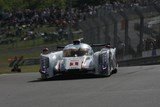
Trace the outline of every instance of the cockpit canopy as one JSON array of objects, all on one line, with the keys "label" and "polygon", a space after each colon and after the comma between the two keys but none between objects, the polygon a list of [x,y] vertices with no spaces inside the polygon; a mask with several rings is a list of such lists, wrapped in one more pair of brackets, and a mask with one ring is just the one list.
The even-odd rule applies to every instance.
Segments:
[{"label": "cockpit canopy", "polygon": [[91,55],[93,54],[93,50],[92,49],[89,45],[81,43],[77,45],[75,45],[71,44],[66,46],[63,51],[63,57],[80,57],[86,55],[86,56]]}]

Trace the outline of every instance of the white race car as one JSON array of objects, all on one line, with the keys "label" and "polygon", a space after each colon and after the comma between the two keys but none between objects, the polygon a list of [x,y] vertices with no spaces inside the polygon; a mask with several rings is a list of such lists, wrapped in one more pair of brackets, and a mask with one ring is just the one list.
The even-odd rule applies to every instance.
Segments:
[{"label": "white race car", "polygon": [[[45,51],[49,51],[47,49],[41,54],[40,59],[40,70],[39,70],[42,79],[46,79],[55,77],[56,75],[63,74],[68,74],[72,73],[74,74],[89,73],[104,76],[109,76],[113,73],[116,73],[117,71],[116,51],[116,48],[112,48],[109,46],[104,44],[90,45],[83,43],[82,44],[80,40],[75,40],[77,41],[73,41],[73,44],[66,45],[63,49],[62,51],[53,52],[49,53]],[[92,47],[96,47],[94,46],[105,46],[99,51],[94,53],[92,49]]]}]

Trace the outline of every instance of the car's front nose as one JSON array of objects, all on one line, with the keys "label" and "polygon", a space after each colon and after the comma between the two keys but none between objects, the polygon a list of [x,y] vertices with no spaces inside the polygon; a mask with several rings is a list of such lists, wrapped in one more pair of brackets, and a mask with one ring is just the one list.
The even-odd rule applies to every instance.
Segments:
[{"label": "car's front nose", "polygon": [[63,58],[63,60],[61,64],[61,71],[67,71],[65,72],[70,71],[82,71],[89,70],[93,69],[92,58],[87,56],[88,57],[84,56],[82,57],[71,57]]},{"label": "car's front nose", "polygon": [[82,67],[83,59],[85,58],[81,57],[66,57],[68,58],[63,58],[62,65],[61,63],[61,68],[65,69],[66,70],[79,69],[83,68]]}]

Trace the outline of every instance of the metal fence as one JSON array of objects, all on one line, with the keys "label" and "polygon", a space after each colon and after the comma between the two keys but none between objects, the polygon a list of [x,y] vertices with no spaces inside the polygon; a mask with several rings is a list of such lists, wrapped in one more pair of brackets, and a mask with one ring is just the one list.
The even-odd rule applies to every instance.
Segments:
[{"label": "metal fence", "polygon": [[95,14],[89,15],[88,15],[84,21],[80,22],[80,28],[82,29],[83,33],[83,37],[86,43],[91,43],[89,44],[98,43],[109,43],[115,47],[117,48],[118,56],[123,59],[126,57],[131,58],[140,57],[144,56],[142,55],[143,51],[152,50],[160,48],[160,6],[158,5],[150,5],[148,6],[142,6],[144,7],[138,6],[134,6],[126,8],[119,8],[112,10],[110,10],[105,6],[100,7]]}]

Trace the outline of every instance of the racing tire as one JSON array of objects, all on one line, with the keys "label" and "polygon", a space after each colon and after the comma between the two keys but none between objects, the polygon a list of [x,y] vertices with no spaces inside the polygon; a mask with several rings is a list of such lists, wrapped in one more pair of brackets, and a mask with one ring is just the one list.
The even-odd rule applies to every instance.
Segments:
[{"label": "racing tire", "polygon": [[116,74],[118,71],[118,64],[116,64],[116,68],[112,71],[112,74]]},{"label": "racing tire", "polygon": [[114,69],[112,72],[112,74],[116,74],[117,73],[117,69]]}]

